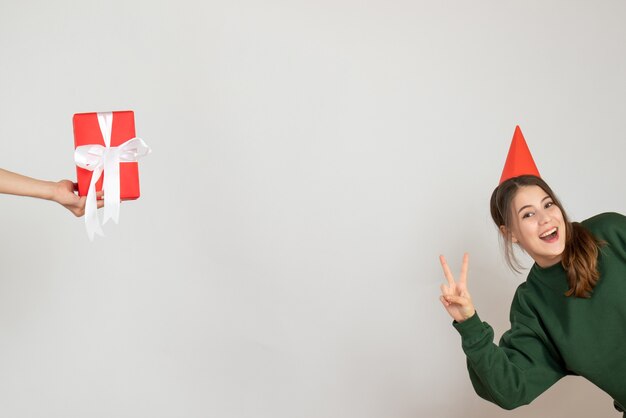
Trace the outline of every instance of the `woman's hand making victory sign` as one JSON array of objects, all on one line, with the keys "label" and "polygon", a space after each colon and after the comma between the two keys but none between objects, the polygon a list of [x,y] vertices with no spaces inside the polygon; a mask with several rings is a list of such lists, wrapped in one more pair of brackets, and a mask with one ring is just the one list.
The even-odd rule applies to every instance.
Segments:
[{"label": "woman's hand making victory sign", "polygon": [[460,276],[457,283],[452,274],[444,256],[440,255],[440,261],[446,278],[448,283],[441,285],[441,293],[440,300],[452,318],[458,322],[462,322],[474,315],[475,309],[469,293],[467,289],[467,276],[469,260],[469,255],[465,253],[463,259]]}]

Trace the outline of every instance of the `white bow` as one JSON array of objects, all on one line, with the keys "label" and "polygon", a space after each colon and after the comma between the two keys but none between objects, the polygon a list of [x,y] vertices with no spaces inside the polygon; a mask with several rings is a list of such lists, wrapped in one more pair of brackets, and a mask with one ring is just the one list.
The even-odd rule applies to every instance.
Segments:
[{"label": "white bow", "polygon": [[97,214],[97,203],[95,186],[104,171],[103,187],[105,203],[103,224],[112,218],[115,223],[119,223],[120,201],[120,175],[119,165],[123,162],[136,162],[140,158],[149,154],[151,150],[141,138],[132,138],[117,147],[110,147],[111,130],[113,115],[110,111],[105,113],[98,113],[98,121],[105,142],[105,146],[93,144],[76,147],[74,158],[77,166],[93,172],[87,195],[85,209],[85,221],[88,237],[92,242],[95,234],[104,236]]}]

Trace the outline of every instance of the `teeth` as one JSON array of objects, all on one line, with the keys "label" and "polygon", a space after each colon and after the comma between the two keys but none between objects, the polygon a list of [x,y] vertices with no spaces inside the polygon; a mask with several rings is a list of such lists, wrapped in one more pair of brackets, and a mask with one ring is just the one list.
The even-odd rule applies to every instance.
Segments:
[{"label": "teeth", "polygon": [[539,236],[542,238],[552,234],[555,232],[556,232],[557,228],[556,227],[548,231],[541,235]]}]

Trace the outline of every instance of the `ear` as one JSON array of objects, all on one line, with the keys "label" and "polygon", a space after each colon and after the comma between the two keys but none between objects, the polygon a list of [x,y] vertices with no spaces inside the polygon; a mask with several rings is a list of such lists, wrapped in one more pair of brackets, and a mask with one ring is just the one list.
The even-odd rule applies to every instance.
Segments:
[{"label": "ear", "polygon": [[[499,228],[502,235],[505,240],[507,240],[509,236],[508,233],[507,228],[503,225],[502,224]],[[510,235],[512,243],[518,243],[518,241],[513,232],[511,231]]]}]

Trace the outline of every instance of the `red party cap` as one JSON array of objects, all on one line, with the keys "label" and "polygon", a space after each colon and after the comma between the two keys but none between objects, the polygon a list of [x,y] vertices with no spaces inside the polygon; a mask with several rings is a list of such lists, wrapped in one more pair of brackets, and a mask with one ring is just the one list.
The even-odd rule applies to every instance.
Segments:
[{"label": "red party cap", "polygon": [[523,175],[532,175],[540,177],[539,172],[535,164],[529,149],[519,126],[516,126],[505,164],[499,184],[511,178]]}]

